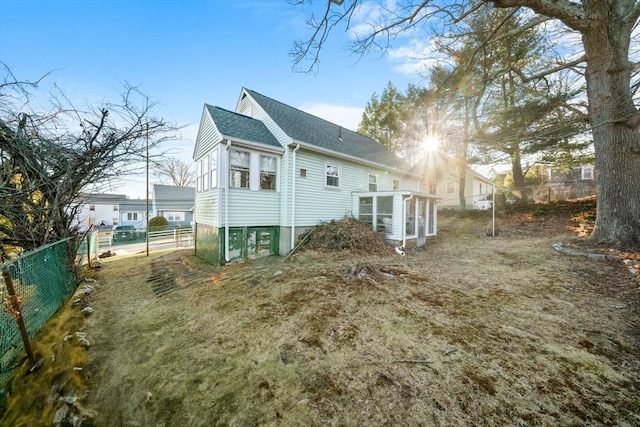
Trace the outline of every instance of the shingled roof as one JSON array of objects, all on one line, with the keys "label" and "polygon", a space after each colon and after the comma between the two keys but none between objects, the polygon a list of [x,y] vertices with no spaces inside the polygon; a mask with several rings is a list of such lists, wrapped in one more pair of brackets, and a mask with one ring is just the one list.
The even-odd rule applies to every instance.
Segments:
[{"label": "shingled roof", "polygon": [[325,150],[329,150],[390,167],[408,170],[408,166],[404,161],[373,139],[344,128],[340,126],[280,102],[256,92],[245,88],[245,90],[265,111],[287,135],[300,142],[316,146]]},{"label": "shingled roof", "polygon": [[266,127],[262,121],[215,106],[205,104],[206,107],[220,133],[227,137],[259,143],[282,148],[278,141]]}]

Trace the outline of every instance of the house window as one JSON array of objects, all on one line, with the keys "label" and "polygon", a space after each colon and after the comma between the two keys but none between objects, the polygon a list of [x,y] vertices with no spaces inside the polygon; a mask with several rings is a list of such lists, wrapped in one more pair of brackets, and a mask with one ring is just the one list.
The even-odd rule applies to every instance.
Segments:
[{"label": "house window", "polygon": [[230,188],[249,188],[250,164],[250,153],[232,149],[230,155]]},{"label": "house window", "polygon": [[340,171],[339,166],[330,164],[326,164],[326,187],[332,187],[339,188],[339,179]]},{"label": "house window", "polygon": [[127,221],[138,221],[138,212],[128,212],[127,215]]},{"label": "house window", "polygon": [[483,191],[483,187],[482,183],[479,183],[479,193],[480,195],[484,194]]},{"label": "house window", "polygon": [[368,191],[372,192],[376,192],[377,190],[377,179],[376,175],[370,174],[368,176]]},{"label": "house window", "polygon": [[581,168],[581,179],[584,180],[594,180],[593,167],[589,166],[585,166]]},{"label": "house window", "polygon": [[196,179],[197,183],[196,184],[197,192],[198,192],[202,191],[202,180],[201,176],[202,166],[202,160],[201,160],[197,162],[196,167]]},{"label": "house window", "polygon": [[399,190],[400,186],[400,184],[399,180],[394,180],[396,179],[392,180],[392,189],[395,190]]},{"label": "house window", "polygon": [[217,159],[218,155],[217,151],[213,151],[210,155],[210,188],[217,188]]},{"label": "house window", "polygon": [[209,156],[207,155],[206,157],[202,159],[202,190],[205,191],[209,189]]},{"label": "house window", "polygon": [[260,189],[267,190],[276,190],[276,171],[277,161],[275,157],[260,155]]},{"label": "house window", "polygon": [[113,218],[112,223],[115,227],[116,226],[120,223],[119,222],[117,218]]},{"label": "house window", "polygon": [[119,208],[118,205],[114,205],[113,207],[113,211],[116,211],[117,212]]},{"label": "house window", "polygon": [[300,177],[304,177],[303,178],[307,176],[307,171],[308,170],[300,168]]},{"label": "house window", "polygon": [[455,182],[451,181],[448,181],[446,185],[446,192],[447,194],[451,194],[455,193]]},{"label": "house window", "polygon": [[91,204],[89,207],[90,212],[91,211],[95,211],[95,205]]},{"label": "house window", "polygon": [[169,221],[183,221],[184,219],[184,212],[163,212],[163,216]]}]

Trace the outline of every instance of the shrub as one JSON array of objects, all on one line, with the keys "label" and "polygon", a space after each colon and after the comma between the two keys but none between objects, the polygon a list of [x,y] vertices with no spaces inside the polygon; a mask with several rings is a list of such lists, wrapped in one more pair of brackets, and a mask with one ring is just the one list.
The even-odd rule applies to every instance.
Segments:
[{"label": "shrub", "polygon": [[158,216],[151,218],[149,221],[149,229],[158,230],[163,230],[167,229],[168,225],[168,221],[165,217],[159,216]]}]

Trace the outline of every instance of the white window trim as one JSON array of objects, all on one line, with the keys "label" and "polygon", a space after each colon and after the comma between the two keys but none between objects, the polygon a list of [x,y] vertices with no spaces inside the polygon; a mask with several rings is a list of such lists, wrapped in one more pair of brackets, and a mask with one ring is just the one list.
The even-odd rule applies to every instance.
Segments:
[{"label": "white window trim", "polygon": [[251,190],[252,164],[252,152],[248,150],[241,149],[232,147],[230,150],[232,151],[241,152],[249,155],[249,167],[248,171],[249,175],[247,181],[247,187],[238,186],[240,187],[230,185],[232,184],[231,176],[232,170],[232,166],[231,151],[229,154],[229,160],[228,171],[227,175],[228,183],[227,187],[234,191],[239,190]]},{"label": "white window trim", "polygon": [[[339,190],[341,187],[341,167],[339,164],[330,162],[325,162],[324,167],[323,179],[324,181],[324,188],[330,189],[334,189]],[[338,173],[337,180],[338,178],[338,185],[336,186],[328,185],[327,182],[328,175],[327,174],[327,168],[330,167],[334,167],[337,169]]]},{"label": "white window trim", "polygon": [[[259,179],[258,186],[259,191],[277,191],[278,187],[278,172],[279,168],[278,157],[276,156],[262,153],[258,153],[258,166],[259,174],[258,181]],[[274,189],[265,189],[261,188],[261,182],[263,170],[262,169],[262,157],[270,158],[275,160],[275,170],[273,171],[274,175]]]},{"label": "white window trim", "polygon": [[[369,173],[368,176],[367,183],[367,187],[369,192],[377,192],[378,190],[377,174],[373,174]],[[371,190],[371,186],[372,184],[375,185],[375,189],[373,190]],[[374,182],[371,182],[371,178],[373,177],[374,178]]]}]

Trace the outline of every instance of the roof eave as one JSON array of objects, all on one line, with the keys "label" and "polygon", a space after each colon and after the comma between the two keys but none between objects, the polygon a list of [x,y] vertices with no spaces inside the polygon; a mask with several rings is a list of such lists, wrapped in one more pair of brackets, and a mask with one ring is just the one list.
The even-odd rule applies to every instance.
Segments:
[{"label": "roof eave", "polygon": [[308,150],[341,158],[347,159],[354,162],[389,170],[400,172],[405,175],[409,175],[416,178],[422,178],[422,175],[416,174],[406,170],[397,167],[375,162],[350,155],[332,150],[327,149],[311,144],[296,140],[294,140],[288,145],[296,145],[298,144],[302,147]]},{"label": "roof eave", "polygon": [[278,153],[282,153],[286,150],[281,146],[278,147],[271,145],[263,143],[247,140],[223,134],[223,140],[229,140],[234,143],[251,147],[257,147],[265,151],[269,151]]}]

